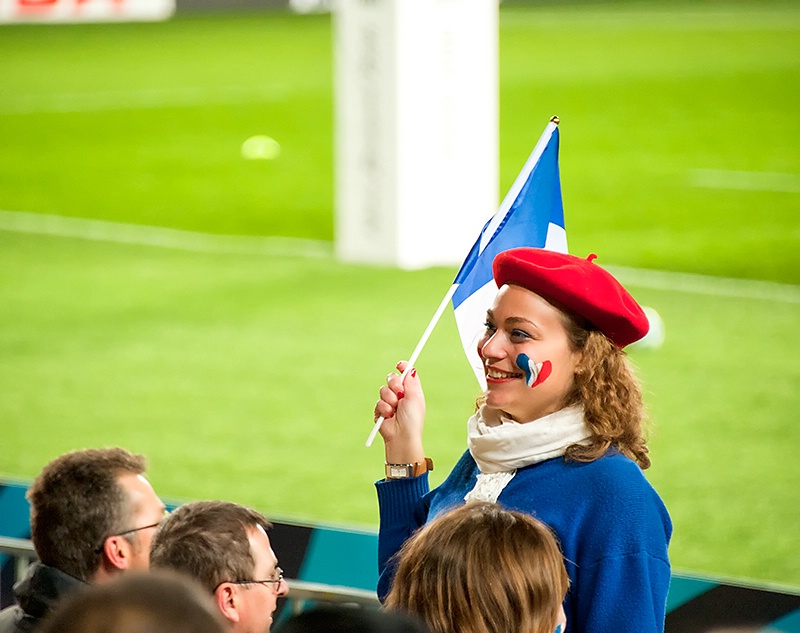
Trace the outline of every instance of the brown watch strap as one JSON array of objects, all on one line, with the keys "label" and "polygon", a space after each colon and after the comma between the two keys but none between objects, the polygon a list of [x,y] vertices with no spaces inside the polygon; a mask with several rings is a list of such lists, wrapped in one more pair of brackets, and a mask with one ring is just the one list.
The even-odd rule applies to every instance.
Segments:
[{"label": "brown watch strap", "polygon": [[433,471],[433,463],[432,459],[427,457],[421,462],[401,464],[389,463],[385,463],[385,475],[386,479],[403,479],[417,477],[428,471]]},{"label": "brown watch strap", "polygon": [[426,457],[423,462],[418,462],[414,463],[413,476],[416,477],[428,471],[432,471],[434,468],[432,459]]}]

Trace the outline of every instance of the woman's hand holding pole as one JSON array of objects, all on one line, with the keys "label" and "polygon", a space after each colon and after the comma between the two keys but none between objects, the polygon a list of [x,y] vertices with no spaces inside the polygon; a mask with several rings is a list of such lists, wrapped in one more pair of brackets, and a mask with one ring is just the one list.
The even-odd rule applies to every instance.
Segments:
[{"label": "woman's hand holding pole", "polygon": [[415,369],[411,368],[405,360],[396,364],[400,374],[391,373],[387,378],[387,385],[380,388],[380,400],[375,404],[374,419],[384,418],[379,431],[384,441],[387,463],[400,464],[423,462],[425,458],[422,440],[425,412],[425,403],[423,391]]}]

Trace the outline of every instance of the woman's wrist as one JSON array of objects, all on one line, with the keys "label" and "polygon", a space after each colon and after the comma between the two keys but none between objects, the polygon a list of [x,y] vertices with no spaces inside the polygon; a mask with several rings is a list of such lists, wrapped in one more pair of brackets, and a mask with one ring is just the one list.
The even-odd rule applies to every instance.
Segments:
[{"label": "woman's wrist", "polygon": [[424,462],[425,458],[425,453],[421,442],[410,443],[393,441],[389,443],[385,444],[385,459],[386,463],[395,464],[403,464]]}]

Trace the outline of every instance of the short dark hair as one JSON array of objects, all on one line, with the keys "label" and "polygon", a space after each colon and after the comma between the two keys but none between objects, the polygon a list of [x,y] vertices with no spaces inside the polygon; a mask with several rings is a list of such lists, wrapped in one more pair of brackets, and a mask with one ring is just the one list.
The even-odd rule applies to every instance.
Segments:
[{"label": "short dark hair", "polygon": [[34,547],[40,560],[44,563],[82,580],[90,581],[102,561],[102,553],[98,549],[105,537],[121,529],[131,512],[125,492],[118,480],[123,473],[142,474],[146,467],[146,459],[141,455],[133,454],[122,448],[80,450],[64,454],[47,464],[35,479],[26,496],[31,505],[31,530]]},{"label": "short dark hair", "polygon": [[223,582],[251,580],[256,565],[251,553],[247,530],[260,526],[266,531],[273,526],[263,515],[252,509],[235,503],[223,501],[199,501],[186,504],[178,508],[162,523],[152,542],[150,562],[152,568],[170,568],[184,573],[194,578],[211,593]]},{"label": "short dark hair", "polygon": [[65,599],[43,623],[39,633],[157,633],[226,633],[227,627],[212,600],[195,581],[174,572],[132,572],[107,583],[89,586],[76,592]]}]

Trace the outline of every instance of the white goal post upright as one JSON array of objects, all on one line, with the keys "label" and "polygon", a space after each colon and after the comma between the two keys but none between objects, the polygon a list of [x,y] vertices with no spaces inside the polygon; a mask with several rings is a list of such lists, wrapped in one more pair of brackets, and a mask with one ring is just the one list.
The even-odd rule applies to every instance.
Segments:
[{"label": "white goal post upright", "polygon": [[385,264],[409,269],[461,263],[484,223],[494,214],[498,203],[498,0],[337,0],[334,5],[335,169],[335,246],[337,257],[345,261]]}]

